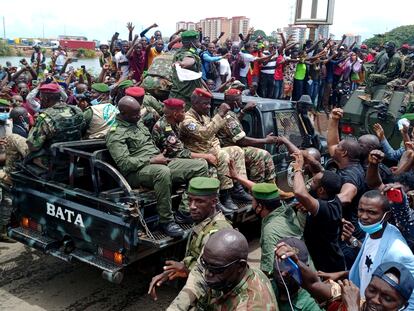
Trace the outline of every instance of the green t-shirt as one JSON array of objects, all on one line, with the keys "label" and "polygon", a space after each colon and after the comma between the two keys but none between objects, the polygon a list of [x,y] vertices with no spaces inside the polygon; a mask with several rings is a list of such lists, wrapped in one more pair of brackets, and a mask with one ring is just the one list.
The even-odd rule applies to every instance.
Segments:
[{"label": "green t-shirt", "polygon": [[296,71],[294,77],[297,80],[304,80],[306,73],[307,67],[306,69],[306,64],[302,63],[298,63],[296,69]]}]

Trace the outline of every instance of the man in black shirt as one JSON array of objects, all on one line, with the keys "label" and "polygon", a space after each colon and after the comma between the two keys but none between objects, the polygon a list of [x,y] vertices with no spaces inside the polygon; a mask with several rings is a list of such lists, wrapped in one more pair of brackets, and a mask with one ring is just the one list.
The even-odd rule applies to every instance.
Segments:
[{"label": "man in black shirt", "polygon": [[339,244],[342,225],[342,205],[337,195],[340,191],[342,186],[341,177],[330,171],[325,171],[315,174],[312,180],[311,186],[311,190],[317,197],[316,199],[307,192],[303,175],[304,158],[300,152],[296,152],[292,155],[295,159],[293,164],[294,170],[294,181],[293,188],[296,198],[308,212],[304,233],[305,242],[317,270],[335,272],[345,268],[345,259]]},{"label": "man in black shirt", "polygon": [[26,109],[22,107],[17,107],[12,109],[10,113],[10,117],[13,121],[13,124],[12,133],[17,134],[25,138],[28,138],[29,126],[28,113]]}]

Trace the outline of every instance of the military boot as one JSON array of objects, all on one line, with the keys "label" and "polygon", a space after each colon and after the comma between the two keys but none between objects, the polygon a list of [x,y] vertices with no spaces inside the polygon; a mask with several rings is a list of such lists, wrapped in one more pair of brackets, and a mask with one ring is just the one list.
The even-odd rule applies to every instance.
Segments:
[{"label": "military boot", "polygon": [[2,226],[0,229],[0,242],[7,243],[15,243],[18,242],[14,240],[7,236],[6,231],[6,226]]},{"label": "military boot", "polygon": [[177,224],[193,224],[193,220],[191,217],[190,213],[178,210],[177,210],[174,217]]},{"label": "military boot", "polygon": [[232,218],[234,213],[234,211],[232,210],[227,209],[219,200],[216,207],[218,211],[219,210],[227,217]]},{"label": "military boot", "polygon": [[220,196],[219,194],[220,201],[226,209],[226,210],[233,211],[233,212],[238,210],[238,208],[237,206],[233,201],[230,193],[231,189],[226,189],[228,190],[220,190]]},{"label": "military boot", "polygon": [[240,183],[234,183],[234,185],[231,194],[231,198],[237,201],[239,201],[245,203],[251,203],[252,201],[252,196],[245,191],[243,187]]}]

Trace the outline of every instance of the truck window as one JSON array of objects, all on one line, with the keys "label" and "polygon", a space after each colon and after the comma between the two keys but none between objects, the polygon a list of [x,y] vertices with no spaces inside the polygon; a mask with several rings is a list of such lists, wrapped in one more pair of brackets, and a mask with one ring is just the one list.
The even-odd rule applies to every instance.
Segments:
[{"label": "truck window", "polygon": [[[302,135],[299,126],[299,121],[297,115],[295,111],[289,111],[281,112],[277,111],[279,112],[274,112],[274,118],[276,122],[277,131],[277,135],[282,136],[286,136],[291,142],[297,146],[301,146],[303,141]],[[279,147],[279,152],[287,152],[287,148],[283,145]]]}]

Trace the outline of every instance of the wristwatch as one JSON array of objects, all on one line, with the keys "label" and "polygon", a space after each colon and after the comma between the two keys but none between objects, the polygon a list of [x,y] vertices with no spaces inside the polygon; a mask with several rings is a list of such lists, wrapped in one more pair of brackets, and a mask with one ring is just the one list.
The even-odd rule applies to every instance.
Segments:
[{"label": "wristwatch", "polygon": [[349,240],[350,244],[350,247],[353,248],[357,248],[359,246],[359,242],[357,238],[353,237]]}]

